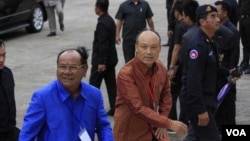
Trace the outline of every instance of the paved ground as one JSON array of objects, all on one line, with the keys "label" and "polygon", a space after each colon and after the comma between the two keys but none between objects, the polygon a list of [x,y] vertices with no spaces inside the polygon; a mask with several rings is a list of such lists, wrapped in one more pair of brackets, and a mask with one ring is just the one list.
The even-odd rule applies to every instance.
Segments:
[{"label": "paved ground", "polygon": [[[7,60],[6,64],[13,70],[16,83],[15,93],[16,91],[17,117],[17,126],[21,128],[23,120],[23,116],[26,110],[33,91],[42,86],[55,79],[56,61],[57,53],[63,49],[79,46],[85,46],[90,49],[93,39],[93,35],[95,27],[97,21],[97,17],[94,12],[94,5],[95,1],[91,0],[75,0],[71,1],[66,1],[65,10],[65,32],[58,31],[58,37],[47,38],[46,36],[49,32],[47,21],[44,26],[44,30],[40,33],[36,34],[28,34],[23,30],[19,30],[9,34],[3,35],[2,38],[6,41],[7,51]],[[237,120],[237,124],[250,124],[250,110],[249,106],[250,98],[248,94],[250,94],[250,89],[249,85],[250,75],[244,75],[237,85]],[[166,17],[165,0],[149,0],[149,2],[155,15],[153,19],[155,23],[156,31],[158,31],[164,43],[167,39],[166,32],[167,26]],[[124,0],[110,0],[110,14],[114,17],[119,5]],[[121,47],[119,44],[117,48],[119,56],[119,62],[117,66],[117,72],[124,63]],[[166,65],[168,48],[163,46],[160,58]],[[103,84],[102,88],[105,100],[105,108],[109,110],[106,89]],[[89,71],[87,76],[84,80],[89,81]],[[172,135],[173,141],[180,140]],[[205,3],[205,0],[199,0],[200,4]],[[110,116],[111,122],[113,126],[113,118]],[[210,4],[215,0],[211,0]]]}]

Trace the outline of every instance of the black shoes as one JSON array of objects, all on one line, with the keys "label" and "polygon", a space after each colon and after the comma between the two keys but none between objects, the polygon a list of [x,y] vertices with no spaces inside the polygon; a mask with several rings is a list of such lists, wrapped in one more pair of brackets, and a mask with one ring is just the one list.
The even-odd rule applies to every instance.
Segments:
[{"label": "black shoes", "polygon": [[248,67],[248,68],[244,70],[244,74],[250,74],[250,67]]},{"label": "black shoes", "polygon": [[57,36],[56,35],[56,33],[54,32],[52,32],[48,34],[47,37]]},{"label": "black shoes", "polygon": [[240,66],[244,73],[245,74],[250,74],[250,68],[249,64],[243,63],[242,62]]},{"label": "black shoes", "polygon": [[107,113],[107,115],[111,116],[115,116],[114,115],[115,112],[113,110],[109,110]]},{"label": "black shoes", "polygon": [[[56,36],[56,32],[51,32],[46,36],[49,37]],[[64,24],[61,24],[60,26],[60,30],[63,31],[64,31]]]},{"label": "black shoes", "polygon": [[61,24],[60,26],[60,30],[63,31],[64,31],[64,24]]}]

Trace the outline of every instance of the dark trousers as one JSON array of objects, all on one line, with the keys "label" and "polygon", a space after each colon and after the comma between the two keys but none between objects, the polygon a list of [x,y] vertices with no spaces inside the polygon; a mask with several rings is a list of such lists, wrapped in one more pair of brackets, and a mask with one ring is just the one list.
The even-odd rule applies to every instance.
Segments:
[{"label": "dark trousers", "polygon": [[94,87],[100,88],[103,79],[104,79],[108,94],[109,101],[110,105],[110,109],[111,111],[115,111],[115,107],[116,93],[116,80],[115,65],[106,66],[106,70],[103,72],[98,72],[97,69],[98,66],[94,65],[91,69],[91,73],[89,82],[90,84],[96,86]]},{"label": "dark trousers", "polygon": [[170,66],[170,65],[172,57],[172,53],[174,46],[172,43],[169,47],[167,59],[167,67],[169,70]]},{"label": "dark trousers", "polygon": [[[181,83],[181,79],[182,75],[181,76],[182,70],[182,69],[183,68],[179,67],[176,73],[176,77],[172,80],[171,81],[171,86],[172,102],[172,107],[168,117],[171,119],[176,120],[182,121],[184,123],[188,125],[188,120],[185,113],[185,107],[183,103],[181,102],[180,97],[181,87],[182,87]],[[177,108],[177,101],[179,98],[180,106],[180,110],[179,117],[178,119]]]},{"label": "dark trousers", "polygon": [[135,40],[131,39],[123,39],[123,53],[125,61],[125,63],[129,62],[133,57],[134,59],[135,53]]},{"label": "dark trousers", "polygon": [[15,128],[11,130],[6,132],[0,132],[0,141],[18,141],[19,133],[20,133],[20,129],[16,128]]},{"label": "dark trousers", "polygon": [[178,98],[180,93],[180,88],[182,88],[177,86],[180,84],[175,84],[178,82],[174,82],[172,79],[171,84],[171,88],[172,102],[172,106],[171,110],[169,114],[169,118],[175,120],[179,119],[177,117],[177,106],[176,106]]},{"label": "dark trousers", "polygon": [[[170,20],[171,16],[170,18],[171,14],[170,16],[171,11],[172,3],[171,6],[167,6],[166,10],[168,10],[166,12],[168,25],[170,22]],[[167,43],[168,44],[170,44],[171,40],[169,38]],[[168,37],[170,38],[172,37]]]},{"label": "dark trousers", "polygon": [[221,131],[221,126],[224,125],[235,125],[236,123],[236,118],[235,120],[236,114],[236,86],[234,86],[236,85],[232,86],[227,95],[217,110],[216,115],[215,117],[216,121],[219,131]]},{"label": "dark trousers", "polygon": [[250,25],[249,27],[250,23],[250,14],[248,18],[240,19],[240,34],[243,47],[243,59],[241,63],[242,68],[243,67],[247,67],[249,66],[250,52]]},{"label": "dark trousers", "polygon": [[198,114],[196,117],[190,118],[190,121],[188,134],[184,141],[220,141],[220,135],[217,127],[216,124],[214,116],[215,116],[215,109],[206,108],[209,115],[209,122],[207,126],[198,126]]},{"label": "dark trousers", "polygon": [[171,67],[170,66],[171,61],[172,57],[172,53],[174,48],[174,38],[170,37],[172,38],[169,38],[169,42],[167,43],[169,43],[169,47],[167,59],[167,68]]},{"label": "dark trousers", "polygon": [[[181,87],[177,86],[172,86],[172,85],[171,83],[171,87],[172,101],[172,107],[168,117],[171,119],[176,120],[178,120],[186,124],[187,125],[188,125],[188,121],[185,110],[186,107],[185,106],[181,101],[179,95],[180,97],[180,93]],[[179,98],[180,106],[180,111],[179,116],[178,118],[177,109],[177,101]]]}]

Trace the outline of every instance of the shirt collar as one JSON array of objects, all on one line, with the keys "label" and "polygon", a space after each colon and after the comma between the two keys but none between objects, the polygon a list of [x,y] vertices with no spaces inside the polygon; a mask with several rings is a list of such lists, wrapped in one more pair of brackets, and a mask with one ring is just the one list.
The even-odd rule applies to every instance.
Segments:
[{"label": "shirt collar", "polygon": [[98,21],[99,20],[103,17],[107,15],[109,13],[104,13],[98,17]]},{"label": "shirt collar", "polygon": [[132,4],[136,5],[142,2],[140,1],[142,0],[138,0],[138,1],[139,2],[135,3],[131,0],[130,1],[129,3]]},{"label": "shirt collar", "polygon": [[[59,95],[61,99],[63,102],[70,97],[70,93],[66,90],[59,80],[57,80],[56,83],[59,91]],[[81,83],[81,88],[80,93],[78,97],[80,96],[81,97],[84,99],[86,99],[84,96],[84,91],[83,86],[84,88],[84,83]]]},{"label": "shirt collar", "polygon": [[152,73],[157,71],[157,66],[155,62],[152,67],[152,68],[147,67],[144,63],[140,61],[138,57],[134,57],[135,64],[141,72],[145,75],[150,74],[154,74]]},{"label": "shirt collar", "polygon": [[227,26],[230,24],[230,20],[228,20],[222,25]]}]

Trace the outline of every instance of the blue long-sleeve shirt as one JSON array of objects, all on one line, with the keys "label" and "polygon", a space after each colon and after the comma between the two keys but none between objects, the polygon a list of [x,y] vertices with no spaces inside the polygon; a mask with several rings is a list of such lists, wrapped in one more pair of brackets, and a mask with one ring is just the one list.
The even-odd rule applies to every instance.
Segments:
[{"label": "blue long-sleeve shirt", "polygon": [[79,96],[75,99],[70,95],[58,80],[55,80],[44,87],[36,91],[33,95],[28,109],[24,118],[24,121],[19,138],[19,141],[33,141],[37,139],[37,141],[79,141],[78,134],[80,132],[80,128],[85,128],[87,131],[91,139],[94,140],[95,132],[97,133],[99,141],[113,141],[112,130],[105,109],[104,111],[103,100],[102,95],[100,90],[84,82],[81,82],[81,90]]}]

